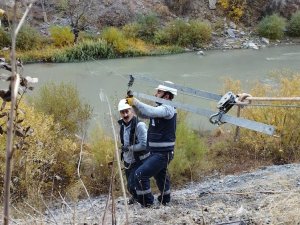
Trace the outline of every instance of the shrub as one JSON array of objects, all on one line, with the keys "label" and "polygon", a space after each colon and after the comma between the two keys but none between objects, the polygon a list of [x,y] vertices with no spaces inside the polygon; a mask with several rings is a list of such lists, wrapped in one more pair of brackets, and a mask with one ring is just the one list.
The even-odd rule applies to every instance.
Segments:
[{"label": "shrub", "polygon": [[273,15],[265,17],[258,25],[257,29],[260,36],[266,37],[274,40],[275,39],[281,39],[284,35],[284,31],[286,23],[284,18],[276,14],[273,14]]},{"label": "shrub", "polygon": [[28,50],[36,49],[40,48],[42,41],[42,39],[39,33],[33,28],[27,25],[26,25],[22,27],[17,37],[16,42],[16,48],[18,49],[27,51]]},{"label": "shrub", "polygon": [[88,121],[91,117],[92,113],[92,107],[80,99],[78,90],[74,85],[65,83],[56,84],[54,83],[50,83],[41,87],[37,95],[33,98],[31,98],[31,101],[37,110],[47,114],[53,116],[55,122],[59,123],[64,130],[66,134],[72,135],[78,132],[83,132],[87,125]]},{"label": "shrub", "polygon": [[[155,37],[155,40],[161,40],[163,44],[164,43],[173,44],[183,46],[185,46],[190,42],[188,41],[189,37],[188,35],[189,31],[189,24],[183,20],[181,19],[176,19],[167,24],[167,25],[163,30],[162,32],[158,32],[159,37]],[[166,38],[165,40],[162,38]],[[165,31],[165,35],[164,33]]]},{"label": "shrub", "polygon": [[109,189],[110,180],[111,172],[111,167],[108,165],[113,161],[115,149],[113,139],[106,134],[100,127],[96,127],[90,134],[89,143],[89,149],[86,159],[83,158],[82,171],[82,175],[84,175],[84,182],[88,188],[92,193],[96,195],[102,193],[106,193]]},{"label": "shrub", "polygon": [[89,40],[93,41],[97,41],[98,38],[97,35],[89,32],[84,31],[80,31],[79,33],[78,42],[83,42]]},{"label": "shrub", "polygon": [[191,20],[190,22],[186,22],[180,18],[176,20],[172,21],[162,30],[156,32],[154,40],[158,44],[173,44],[181,46],[190,46],[199,47],[208,42],[211,38],[211,30],[210,25],[197,20]]},{"label": "shrub", "polygon": [[287,30],[289,35],[293,36],[298,37],[300,36],[300,11],[297,11],[297,12],[293,14],[291,19],[288,24]]},{"label": "shrub", "polygon": [[202,43],[208,43],[211,39],[211,28],[209,24],[199,21],[195,20],[191,20],[193,21],[190,21],[190,29],[189,27],[190,33],[190,44],[194,45],[196,47],[200,47],[204,44]]},{"label": "shrub", "polygon": [[[15,151],[13,159],[12,180],[11,188],[12,192],[12,201],[23,200],[27,198],[29,202],[35,205],[38,202],[42,203],[41,199],[41,195],[47,196],[51,196],[51,194],[58,195],[58,191],[64,193],[68,186],[74,182],[77,178],[74,174],[76,174],[78,155],[80,150],[79,145],[75,142],[61,134],[61,129],[60,125],[55,123],[52,117],[36,111],[31,107],[21,104],[20,107],[23,111],[22,118],[24,127],[29,127],[34,130],[33,135],[26,138],[26,148]],[[1,176],[0,181],[2,185],[3,182],[3,178],[5,163],[4,164],[5,156],[4,158],[5,151],[1,151],[0,154],[1,168],[0,172]],[[4,149],[6,138],[5,136],[0,138],[0,146]],[[15,141],[19,138],[16,136]],[[3,123],[2,118],[0,122]]]},{"label": "shrub", "polygon": [[11,45],[10,36],[1,26],[0,29],[0,46],[1,48],[10,46]]},{"label": "shrub", "polygon": [[74,62],[78,61],[91,60],[107,58],[113,58],[116,56],[112,47],[108,45],[106,41],[100,40],[94,41],[86,40],[74,46],[57,51],[53,56],[52,54],[52,61],[55,62]]},{"label": "shrub", "polygon": [[[266,160],[270,160],[274,163],[288,163],[300,160],[300,153],[299,149],[300,143],[300,112],[298,108],[282,107],[279,105],[291,105],[296,104],[292,101],[290,102],[276,102],[272,103],[273,107],[250,107],[242,110],[242,116],[248,119],[272,125],[276,127],[276,137],[270,136],[244,129],[241,130],[241,136],[239,144],[236,148],[235,146],[236,151],[247,152],[248,156],[250,156]],[[289,97],[296,96],[300,96],[300,91],[299,87],[300,83],[300,78],[299,73],[284,72],[284,71],[276,75],[276,77],[272,86],[265,84],[257,83],[252,89],[250,93],[254,96],[261,96],[280,97],[284,96]]]},{"label": "shrub", "polygon": [[151,41],[159,27],[159,22],[160,22],[158,17],[156,14],[152,13],[147,15],[138,17],[137,24],[138,22],[139,28],[138,34],[140,38],[144,40]]},{"label": "shrub", "polygon": [[140,26],[138,23],[129,23],[131,24],[126,24],[126,25],[122,27],[122,32],[124,33],[125,37],[130,39],[134,39],[138,38],[139,34]]},{"label": "shrub", "polygon": [[108,44],[112,45],[114,48],[118,53],[122,53],[126,51],[128,48],[128,44],[124,35],[120,30],[114,27],[109,27],[103,30],[101,37],[105,40],[106,40]]},{"label": "shrub", "polygon": [[244,15],[244,11],[246,3],[246,1],[244,0],[220,0],[219,3],[221,7],[229,17],[230,18],[236,21],[239,21],[242,16]]},{"label": "shrub", "polygon": [[49,28],[50,34],[50,35],[53,41],[54,45],[59,47],[66,46],[70,45],[74,43],[74,35],[72,32],[72,31],[71,27],[67,26],[63,27],[57,26],[53,26]]},{"label": "shrub", "polygon": [[176,133],[176,145],[175,149],[174,158],[170,164],[169,169],[170,174],[172,177],[172,181],[179,183],[184,180],[188,179],[188,181],[193,180],[200,170],[206,148],[203,141],[199,137],[193,130],[190,129],[186,123],[186,118],[187,114],[180,112],[178,116],[177,128]]}]

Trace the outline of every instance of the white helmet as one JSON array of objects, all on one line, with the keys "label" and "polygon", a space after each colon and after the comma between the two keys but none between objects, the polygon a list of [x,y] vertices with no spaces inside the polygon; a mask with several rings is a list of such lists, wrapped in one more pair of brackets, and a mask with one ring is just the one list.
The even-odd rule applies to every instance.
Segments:
[{"label": "white helmet", "polygon": [[132,108],[126,101],[126,99],[121,99],[118,105],[118,111],[122,111],[123,110]]},{"label": "white helmet", "polygon": [[[172,93],[173,95],[177,95],[177,89],[173,88],[163,85],[158,85],[158,88],[157,86],[156,90],[160,90]],[[164,84],[168,83],[170,84],[174,84],[173,82],[169,81],[164,81]]]}]

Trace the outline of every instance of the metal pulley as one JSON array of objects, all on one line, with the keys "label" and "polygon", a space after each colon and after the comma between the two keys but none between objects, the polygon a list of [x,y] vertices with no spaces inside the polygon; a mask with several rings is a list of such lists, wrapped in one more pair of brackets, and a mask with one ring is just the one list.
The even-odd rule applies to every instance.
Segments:
[{"label": "metal pulley", "polygon": [[227,92],[226,94],[222,96],[220,100],[219,100],[217,104],[217,108],[219,109],[219,112],[210,116],[209,121],[213,124],[220,124],[225,123],[221,121],[222,116],[230,110],[236,102],[236,98],[238,97],[231,92]]}]

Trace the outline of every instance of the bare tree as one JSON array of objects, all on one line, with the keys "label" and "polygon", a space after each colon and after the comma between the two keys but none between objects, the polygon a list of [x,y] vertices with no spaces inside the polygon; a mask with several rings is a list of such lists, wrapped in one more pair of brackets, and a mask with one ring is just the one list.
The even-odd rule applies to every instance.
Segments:
[{"label": "bare tree", "polygon": [[67,16],[70,21],[70,25],[71,25],[74,36],[74,43],[77,43],[79,32],[85,30],[88,25],[92,23],[93,23],[94,18],[93,17],[95,13],[94,12],[95,9],[94,0],[66,0],[65,5],[66,3],[65,8],[64,10]]}]

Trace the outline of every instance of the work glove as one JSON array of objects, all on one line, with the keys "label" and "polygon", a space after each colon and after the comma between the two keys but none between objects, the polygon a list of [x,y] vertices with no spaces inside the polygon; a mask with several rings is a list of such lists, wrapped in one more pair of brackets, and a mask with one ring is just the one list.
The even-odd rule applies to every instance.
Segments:
[{"label": "work glove", "polygon": [[135,105],[134,104],[134,97],[127,97],[126,99],[126,103],[131,106]]},{"label": "work glove", "polygon": [[129,150],[128,146],[122,146],[121,149],[122,152],[125,153],[123,152],[128,152]]}]

